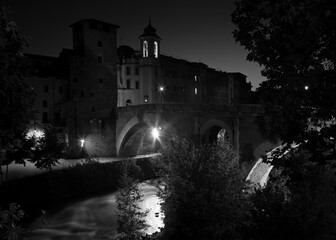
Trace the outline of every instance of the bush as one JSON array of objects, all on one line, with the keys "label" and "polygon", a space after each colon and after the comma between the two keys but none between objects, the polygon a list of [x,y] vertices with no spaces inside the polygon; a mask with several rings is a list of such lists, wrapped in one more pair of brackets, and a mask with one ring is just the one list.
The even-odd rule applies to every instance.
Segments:
[{"label": "bush", "polygon": [[163,236],[168,239],[238,239],[248,214],[248,204],[246,195],[244,193],[245,184],[243,175],[239,165],[237,152],[233,150],[230,144],[221,139],[217,144],[211,145],[203,145],[199,147],[191,146],[186,140],[176,139],[169,144],[163,151],[162,155],[158,163],[161,167],[161,176],[163,180],[160,192],[160,196],[163,201],[162,206],[165,216],[164,223]]}]

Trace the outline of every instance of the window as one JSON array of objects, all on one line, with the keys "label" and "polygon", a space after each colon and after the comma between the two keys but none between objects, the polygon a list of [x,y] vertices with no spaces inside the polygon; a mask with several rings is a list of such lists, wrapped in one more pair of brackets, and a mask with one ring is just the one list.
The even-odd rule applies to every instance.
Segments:
[{"label": "window", "polygon": [[194,79],[196,83],[198,80],[198,78],[195,74]]},{"label": "window", "polygon": [[96,112],[96,110],[95,106],[91,106],[91,111],[92,113]]},{"label": "window", "polygon": [[98,63],[102,63],[102,57],[100,56],[99,55],[97,59]]},{"label": "window", "polygon": [[78,81],[77,77],[74,77],[73,80],[74,83],[77,83]]},{"label": "window", "polygon": [[104,83],[104,79],[103,78],[99,78],[99,83],[102,84]]},{"label": "window", "polygon": [[97,23],[93,22],[90,22],[89,24],[89,28],[95,30],[97,29]]},{"label": "window", "polygon": [[102,41],[98,40],[100,41],[97,41],[97,47],[100,47],[101,49],[102,45]]},{"label": "window", "polygon": [[137,81],[135,82],[136,86],[136,87],[134,88],[139,89],[139,81]]},{"label": "window", "polygon": [[59,93],[62,94],[63,92],[63,87],[61,85],[59,88]]},{"label": "window", "polygon": [[143,43],[143,57],[148,57],[148,43],[149,42],[145,41]]},{"label": "window", "polygon": [[127,89],[130,89],[131,88],[130,84],[131,85],[130,81],[131,80],[127,79]]},{"label": "window", "polygon": [[82,89],[80,93],[81,97],[84,97],[84,91]]},{"label": "window", "polygon": [[42,122],[44,123],[48,123],[48,113],[47,112],[43,112],[42,118]]},{"label": "window", "polygon": [[110,30],[110,26],[108,24],[104,24],[103,26],[103,30],[106,32],[109,32]]},{"label": "window", "polygon": [[94,92],[91,92],[90,95],[93,99],[94,96]]},{"label": "window", "polygon": [[46,84],[44,87],[44,93],[48,93],[49,92],[49,88]]},{"label": "window", "polygon": [[158,58],[158,44],[155,40],[154,45],[154,54],[155,58]]},{"label": "window", "polygon": [[185,87],[183,85],[181,88],[181,92],[184,93],[185,91]]},{"label": "window", "polygon": [[135,75],[139,75],[139,68],[137,66],[135,69]]},{"label": "window", "polygon": [[147,103],[148,103],[148,95],[145,95],[144,98],[144,102]]},{"label": "window", "polygon": [[196,86],[194,90],[195,95],[199,94],[198,93],[198,88]]},{"label": "window", "polygon": [[176,92],[178,92],[178,88],[175,84],[173,87],[173,91]]},{"label": "window", "polygon": [[126,74],[129,75],[130,75],[130,67],[128,65],[126,68]]},{"label": "window", "polygon": [[43,100],[43,107],[46,108],[48,107],[48,103],[47,100]]}]

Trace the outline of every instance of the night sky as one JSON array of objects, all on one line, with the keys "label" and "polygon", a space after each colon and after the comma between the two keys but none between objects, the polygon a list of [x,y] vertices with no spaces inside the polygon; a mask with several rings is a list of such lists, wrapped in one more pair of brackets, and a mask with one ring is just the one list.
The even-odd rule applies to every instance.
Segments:
[{"label": "night sky", "polygon": [[229,72],[241,72],[247,76],[247,81],[251,81],[254,90],[264,78],[261,76],[259,64],[246,61],[247,51],[239,43],[235,43],[232,33],[234,26],[231,22],[231,14],[235,7],[234,0],[213,0],[201,1],[171,0],[167,1],[147,0],[128,0],[122,1],[108,0],[4,0],[0,1],[11,8],[13,18],[16,22],[21,32],[31,37],[32,41],[26,52],[31,53],[50,56],[58,56],[63,48],[72,48],[72,33],[69,25],[81,19],[93,18],[121,26],[118,32],[118,42],[132,47],[138,51],[139,43],[138,36],[142,34],[143,30],[147,25],[150,17],[152,24],[157,30],[158,35],[162,38],[161,45],[161,53],[191,61],[202,62],[213,68]]}]

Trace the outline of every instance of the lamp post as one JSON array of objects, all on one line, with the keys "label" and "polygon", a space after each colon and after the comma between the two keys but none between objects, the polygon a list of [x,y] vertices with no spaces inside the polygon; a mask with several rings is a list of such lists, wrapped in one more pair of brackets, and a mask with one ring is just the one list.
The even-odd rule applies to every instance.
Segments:
[{"label": "lamp post", "polygon": [[163,94],[165,90],[164,86],[162,85],[160,85],[158,89],[158,90],[160,94],[160,101],[162,105],[163,102]]}]

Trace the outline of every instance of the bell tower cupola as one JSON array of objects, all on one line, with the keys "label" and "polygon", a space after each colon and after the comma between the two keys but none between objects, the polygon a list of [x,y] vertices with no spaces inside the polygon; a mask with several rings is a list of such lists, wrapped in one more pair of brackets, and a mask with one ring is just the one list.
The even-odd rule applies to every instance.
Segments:
[{"label": "bell tower cupola", "polygon": [[160,42],[161,38],[157,35],[156,30],[151,24],[151,20],[149,20],[149,24],[148,25],[144,30],[143,34],[139,37],[140,41],[140,45],[141,53],[142,58],[159,58],[160,52]]}]

